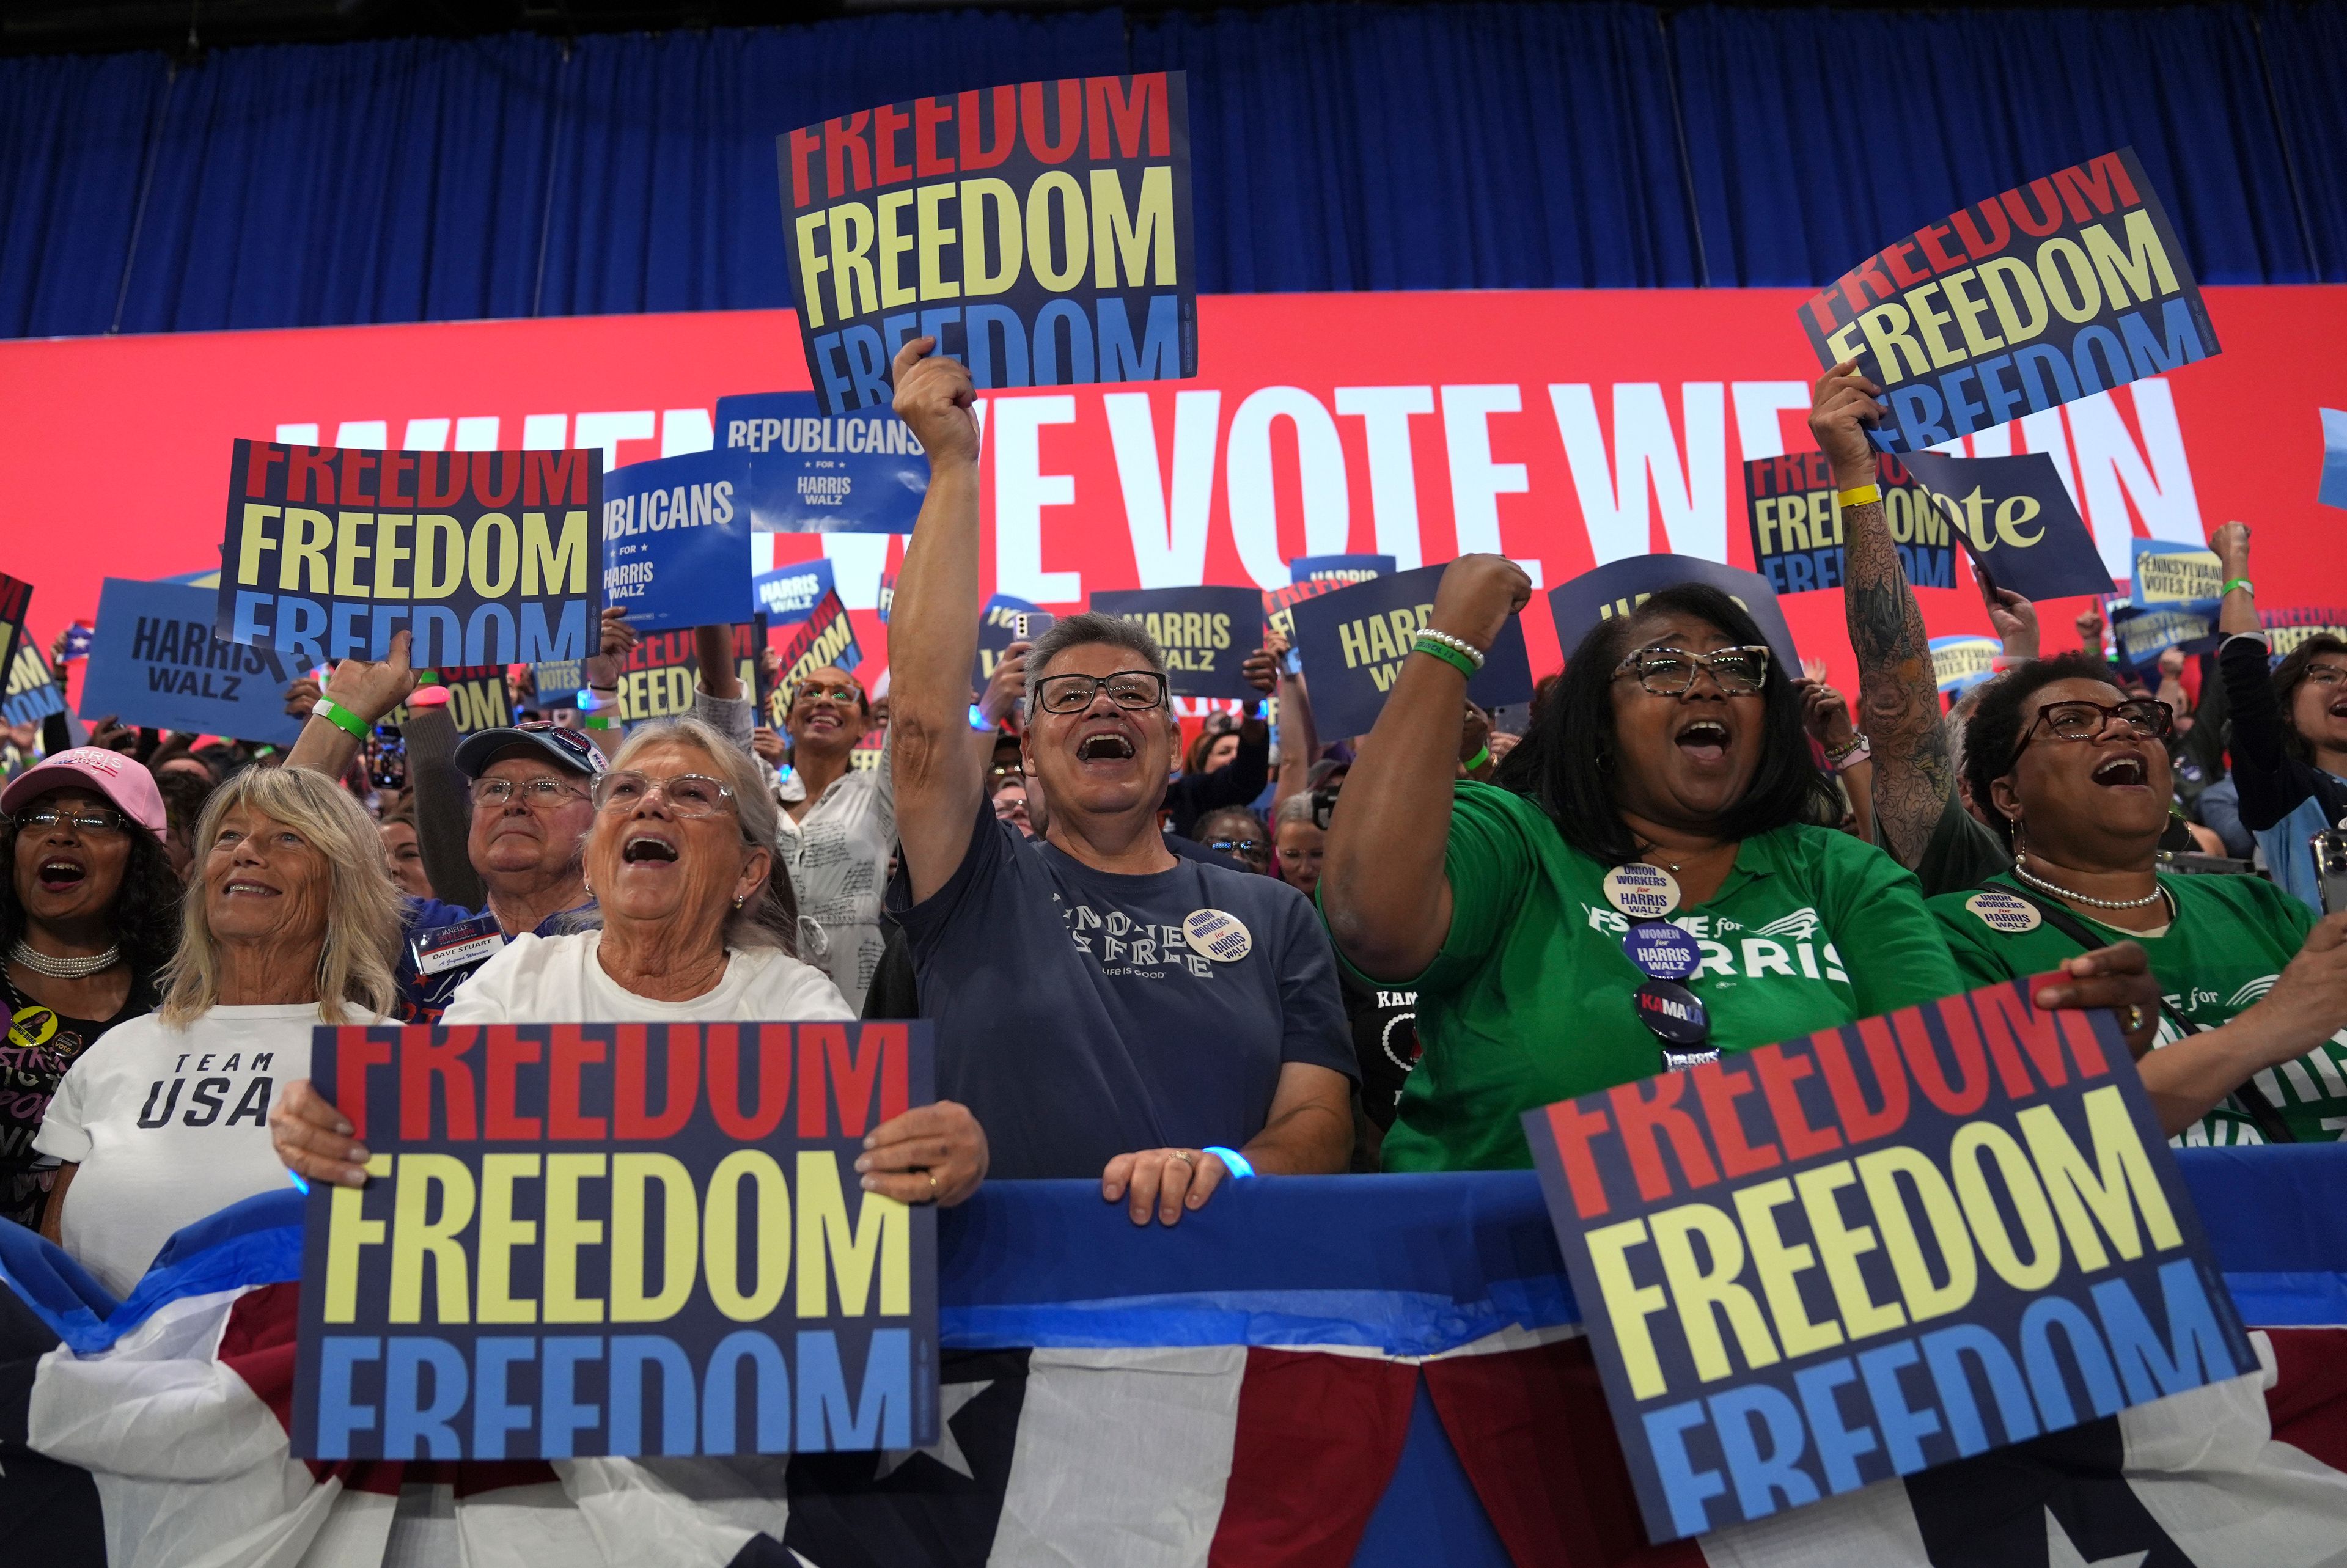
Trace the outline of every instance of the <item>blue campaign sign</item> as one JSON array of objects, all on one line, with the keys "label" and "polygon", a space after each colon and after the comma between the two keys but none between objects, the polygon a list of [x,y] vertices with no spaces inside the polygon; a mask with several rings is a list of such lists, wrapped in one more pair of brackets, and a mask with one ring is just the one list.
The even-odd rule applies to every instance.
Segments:
[{"label": "blue campaign sign", "polygon": [[817,557],[813,559],[795,561],[756,575],[753,578],[753,609],[764,612],[772,625],[793,624],[804,620],[835,584],[834,565],[827,558]]},{"label": "blue campaign sign", "polygon": [[286,746],[298,740],[302,722],[284,712],[285,687],[312,668],[302,659],[273,649],[215,640],[211,628],[218,594],[210,589],[110,578],[104,582],[78,708],[85,720],[113,714],[124,724],[215,735]]},{"label": "blue campaign sign", "polygon": [[588,684],[583,660],[569,660],[538,663],[531,666],[532,684],[540,708],[567,708],[574,706],[579,692]]},{"label": "blue campaign sign", "polygon": [[1929,639],[1938,691],[1943,695],[1959,696],[1992,678],[1993,660],[2000,656],[2003,647],[1996,638],[1959,634]]},{"label": "blue campaign sign", "polygon": [[1657,1543],[1716,1531],[2110,1416],[2126,1408],[2254,1371],[2259,1368],[2148,1098],[2108,1011],[2040,1012],[2014,982],[1525,1112],[1523,1122],[1648,1533]]},{"label": "blue campaign sign", "polygon": [[1178,696],[1250,701],[1265,695],[1246,681],[1242,669],[1244,659],[1263,646],[1264,620],[1259,589],[1203,587],[1093,592],[1089,609],[1142,625],[1155,639],[1167,660],[1170,692]]},{"label": "blue campaign sign", "polygon": [[1800,671],[1800,660],[1774,588],[1760,575],[1699,558],[1673,555],[1629,557],[1584,573],[1549,591],[1558,637],[1568,660],[1582,639],[1605,620],[1633,612],[1649,595],[1667,588],[1695,583],[1717,589],[1737,601],[1757,622],[1780,670],[1791,673]]},{"label": "blue campaign sign", "polygon": [[2130,601],[2137,609],[2190,607],[2204,608],[2212,620],[2221,599],[2224,578],[2220,558],[2205,548],[2176,541],[2139,538],[2133,540],[2133,565]]},{"label": "blue campaign sign", "polygon": [[857,532],[910,534],[926,495],[929,473],[928,457],[908,426],[886,406],[827,415],[813,393],[772,393],[721,398],[715,415],[723,449],[747,454],[751,464],[750,508],[754,528],[762,532]]},{"label": "blue campaign sign", "polygon": [[750,518],[745,501],[749,485],[748,460],[743,455],[722,450],[687,454],[616,468],[606,477],[602,544],[604,602],[626,609],[630,625],[640,632],[735,621],[747,613],[750,598]]},{"label": "blue campaign sign", "polygon": [[1948,517],[1959,543],[1997,588],[2015,591],[2034,601],[2112,591],[2112,575],[2050,455],[2039,452],[2006,456],[1964,458],[1920,450],[1904,455],[1902,462]]},{"label": "blue campaign sign", "polygon": [[[1372,728],[1419,630],[1427,624],[1443,567],[1434,566],[1379,578],[1297,600],[1287,607],[1292,619],[1294,651],[1310,684],[1313,715],[1324,742],[1364,735]],[[1530,700],[1533,691],[1530,664],[1520,620],[1511,616],[1489,651],[1483,667],[1468,684],[1468,696],[1486,709]]]},{"label": "blue campaign sign", "polygon": [[1292,584],[1323,580],[1353,583],[1394,574],[1397,569],[1396,557],[1367,553],[1294,558],[1290,562]]},{"label": "blue campaign sign", "polygon": [[2347,508],[2347,411],[2320,409],[2323,436],[2323,462],[2318,490],[2318,502],[2336,507]]},{"label": "blue campaign sign", "polygon": [[915,1448],[938,1440],[936,1212],[861,1191],[854,1163],[870,1129],[934,1097],[930,1026],[917,1021],[515,1025],[493,1029],[318,1028],[310,1073],[373,1152],[364,1188],[313,1186],[306,1204],[292,1450],[304,1460],[482,1460],[659,1455],[675,1457]]},{"label": "blue campaign sign", "polygon": [[2174,647],[2189,655],[2216,650],[2220,641],[2217,631],[2217,601],[2157,606],[2144,610],[2124,605],[2113,610],[2110,620],[2117,661],[2147,672],[2163,652]]}]

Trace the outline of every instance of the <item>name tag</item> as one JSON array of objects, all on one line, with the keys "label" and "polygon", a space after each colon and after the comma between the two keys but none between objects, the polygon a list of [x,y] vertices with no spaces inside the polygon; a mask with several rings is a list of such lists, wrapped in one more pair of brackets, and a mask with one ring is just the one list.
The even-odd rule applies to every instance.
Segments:
[{"label": "name tag", "polygon": [[429,977],[481,963],[503,948],[506,941],[493,916],[485,915],[417,934],[410,941],[417,974]]}]

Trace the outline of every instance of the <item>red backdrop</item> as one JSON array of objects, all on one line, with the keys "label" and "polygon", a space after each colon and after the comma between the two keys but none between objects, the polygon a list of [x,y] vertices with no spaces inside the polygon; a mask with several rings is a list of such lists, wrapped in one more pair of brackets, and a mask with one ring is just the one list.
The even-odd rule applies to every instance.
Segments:
[{"label": "red backdrop", "polygon": [[[1020,393],[988,400],[988,572],[1002,590],[1062,605],[1094,589],[1284,580],[1288,556],[1377,549],[1435,563],[1466,548],[1503,548],[1553,585],[1603,559],[1666,548],[1750,565],[1737,467],[1742,458],[1809,446],[1802,417],[1812,365],[1789,290],[1244,296],[1202,300],[1202,375],[1194,382]],[[32,580],[36,636],[93,613],[102,576],[158,577],[216,565],[231,441],[237,436],[426,446],[604,445],[623,463],[707,443],[709,410],[721,395],[806,386],[794,316],[763,311],[0,343],[0,569]],[[2317,507],[2321,405],[2347,405],[2347,287],[2211,289],[2221,357],[1991,433],[1977,450],[2052,450],[2121,572],[2134,535],[2198,539],[2228,518],[2254,523],[2261,602],[2276,608],[2347,599],[2338,512]],[[868,657],[885,660],[885,635],[866,607],[899,541],[834,538],[830,547]],[[1837,590],[1789,599],[1795,637],[1845,685],[1853,678]],[[1986,629],[1970,592],[1925,592],[1934,634]],[[1542,603],[1527,619],[1536,667],[1560,658]],[[2049,648],[2074,644],[2067,604],[2046,608]],[[823,540],[784,536],[780,559],[818,553]]]}]

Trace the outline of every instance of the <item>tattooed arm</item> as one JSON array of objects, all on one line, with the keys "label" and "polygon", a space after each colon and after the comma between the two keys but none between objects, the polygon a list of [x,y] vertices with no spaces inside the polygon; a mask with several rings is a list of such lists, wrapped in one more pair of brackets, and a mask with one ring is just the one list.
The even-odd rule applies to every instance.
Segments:
[{"label": "tattooed arm", "polygon": [[[1873,762],[1873,809],[1881,845],[1901,865],[1914,869],[1953,793],[1954,779],[1926,630],[1879,502],[1844,509],[1846,618],[1860,671],[1860,724],[1869,737]],[[1817,382],[1809,425],[1834,468],[1836,487],[1846,489],[1876,483],[1877,459],[1864,431],[1882,417],[1879,387],[1857,373],[1854,363],[1841,364]]]}]

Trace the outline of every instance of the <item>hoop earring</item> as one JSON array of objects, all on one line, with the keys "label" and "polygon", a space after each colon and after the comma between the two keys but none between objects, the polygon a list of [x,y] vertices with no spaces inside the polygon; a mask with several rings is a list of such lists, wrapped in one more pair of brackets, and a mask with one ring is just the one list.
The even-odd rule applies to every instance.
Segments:
[{"label": "hoop earring", "polygon": [[2017,816],[2013,819],[2014,843],[2013,854],[2016,863],[2025,860],[2027,856],[2027,845],[2025,822],[2023,818]]}]

